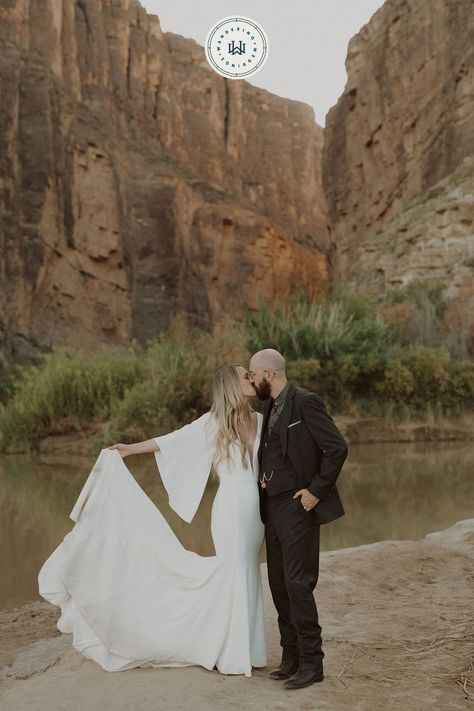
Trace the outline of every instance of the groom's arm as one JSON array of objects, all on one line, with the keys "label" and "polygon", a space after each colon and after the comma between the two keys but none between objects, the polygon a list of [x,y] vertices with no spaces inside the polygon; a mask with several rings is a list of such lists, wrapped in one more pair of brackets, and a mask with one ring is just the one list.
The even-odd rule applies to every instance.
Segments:
[{"label": "groom's arm", "polygon": [[347,443],[328,412],[323,402],[319,396],[313,393],[305,397],[300,411],[307,427],[313,439],[324,454],[321,463],[320,472],[316,473],[307,488],[313,495],[322,500],[328,496],[338,477],[348,453]]}]

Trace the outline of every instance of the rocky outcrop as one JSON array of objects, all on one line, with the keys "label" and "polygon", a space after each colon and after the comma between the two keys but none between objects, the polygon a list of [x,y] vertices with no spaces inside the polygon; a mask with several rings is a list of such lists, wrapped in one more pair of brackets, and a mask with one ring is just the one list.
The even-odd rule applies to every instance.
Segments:
[{"label": "rocky outcrop", "polygon": [[464,159],[460,167],[434,187],[409,203],[374,232],[370,230],[360,241],[351,256],[351,284],[358,288],[383,294],[394,288],[403,287],[413,281],[420,280],[444,285],[445,296],[451,303],[450,312],[466,311],[474,315],[474,157]]},{"label": "rocky outcrop", "polygon": [[474,14],[471,0],[388,0],[350,42],[346,61],[348,80],[343,94],[327,116],[323,162],[323,180],[328,200],[332,238],[337,247],[335,277],[353,289],[381,294],[417,279],[445,284],[448,297],[461,300],[459,307],[467,313],[473,304],[474,232]]},{"label": "rocky outcrop", "polygon": [[143,339],[158,335],[176,312],[186,312],[190,321],[211,330],[223,310],[239,317],[242,300],[253,306],[259,293],[272,301],[302,286],[314,293],[327,279],[329,246],[320,165],[323,131],[314,123],[314,111],[302,103],[283,99],[241,81],[227,81],[208,68],[203,49],[193,41],[162,31],[157,16],[148,15],[136,0],[45,0],[29,3],[11,0],[0,4],[0,212],[2,223],[0,235],[0,351],[20,352],[23,341],[91,347],[103,341],[122,343],[131,337]]}]

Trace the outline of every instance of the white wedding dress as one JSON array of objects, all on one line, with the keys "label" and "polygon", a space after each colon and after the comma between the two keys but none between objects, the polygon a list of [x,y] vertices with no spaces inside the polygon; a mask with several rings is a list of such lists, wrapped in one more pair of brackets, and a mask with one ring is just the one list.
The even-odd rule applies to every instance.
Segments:
[{"label": "white wedding dress", "polygon": [[[184,548],[160,512],[132,476],[118,450],[102,449],[70,515],[75,525],[42,566],[38,574],[39,594],[62,610],[56,626],[60,631],[73,634],[72,643],[75,649],[96,662],[106,671],[118,671],[136,667],[150,667],[200,665],[210,670],[216,666],[223,674],[243,674],[250,678],[252,667],[266,666],[263,603],[259,558],[264,535],[259,509],[257,454],[263,418],[259,412],[252,466],[247,454],[248,469],[243,468],[239,447],[232,445],[233,462],[220,462],[217,468],[219,486],[212,506],[211,527],[216,556],[201,556]],[[208,412],[179,430],[154,438],[160,448],[155,457],[172,508],[186,521],[191,521],[199,505],[210,471],[214,452],[215,418]]]}]

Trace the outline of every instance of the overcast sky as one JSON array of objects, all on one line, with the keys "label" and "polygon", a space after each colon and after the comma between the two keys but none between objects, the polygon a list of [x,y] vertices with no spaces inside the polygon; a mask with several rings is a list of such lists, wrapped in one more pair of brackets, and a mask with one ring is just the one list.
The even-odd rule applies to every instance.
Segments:
[{"label": "overcast sky", "polygon": [[324,126],[326,113],[342,93],[347,78],[345,64],[348,42],[383,4],[383,0],[205,0],[139,0],[149,13],[158,15],[163,30],[193,38],[203,46],[209,29],[219,20],[230,15],[242,15],[252,18],[262,25],[267,34],[269,42],[269,52],[265,65],[249,82],[284,97],[300,100],[313,106],[318,124]]}]

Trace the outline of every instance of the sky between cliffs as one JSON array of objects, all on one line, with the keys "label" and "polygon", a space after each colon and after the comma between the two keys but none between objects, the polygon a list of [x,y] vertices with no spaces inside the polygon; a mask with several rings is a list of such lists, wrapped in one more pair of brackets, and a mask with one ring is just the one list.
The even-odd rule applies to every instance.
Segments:
[{"label": "sky between cliffs", "polygon": [[266,31],[269,41],[269,54],[264,67],[248,82],[281,96],[305,102],[314,108],[316,121],[324,127],[326,113],[337,101],[343,90],[347,79],[345,64],[348,42],[383,4],[383,0],[207,0],[200,2],[194,0],[139,0],[149,13],[158,15],[163,30],[190,37],[203,46],[209,29],[221,18],[235,14],[249,17],[260,23]]}]

